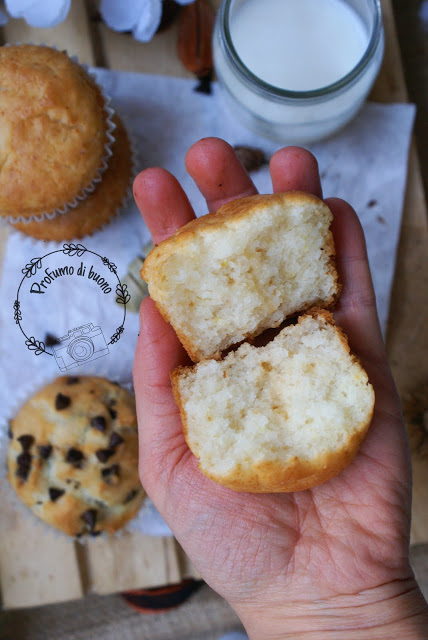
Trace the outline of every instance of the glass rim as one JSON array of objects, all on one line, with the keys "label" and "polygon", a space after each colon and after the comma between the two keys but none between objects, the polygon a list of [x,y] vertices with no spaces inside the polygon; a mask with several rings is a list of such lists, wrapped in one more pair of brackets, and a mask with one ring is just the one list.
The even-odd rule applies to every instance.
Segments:
[{"label": "glass rim", "polygon": [[366,68],[376,52],[382,32],[383,25],[382,20],[382,12],[380,0],[370,0],[375,11],[375,18],[369,42],[364,53],[357,64],[345,75],[333,83],[317,89],[300,91],[294,90],[282,89],[266,82],[257,76],[243,63],[236,50],[232,40],[229,24],[231,4],[233,0],[223,0],[220,11],[219,19],[228,49],[227,53],[238,72],[253,84],[259,91],[266,92],[279,99],[284,98],[299,100],[306,100],[312,98],[323,98],[339,92],[354,83],[361,75]]}]

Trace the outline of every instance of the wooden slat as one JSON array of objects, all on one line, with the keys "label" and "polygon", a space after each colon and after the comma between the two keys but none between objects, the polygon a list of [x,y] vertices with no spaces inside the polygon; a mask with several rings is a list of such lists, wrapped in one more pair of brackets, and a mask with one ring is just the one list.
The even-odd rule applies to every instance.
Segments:
[{"label": "wooden slat", "polygon": [[73,542],[40,525],[33,520],[30,513],[26,517],[11,506],[4,493],[8,488],[0,487],[1,514],[0,519],[0,578],[4,608],[13,608],[34,606],[46,603],[80,598],[83,593]]},{"label": "wooden slat", "polygon": [[193,77],[183,66],[177,56],[176,52],[177,24],[171,25],[166,31],[159,34],[149,43],[138,43],[128,34],[115,33],[100,22],[98,27],[104,46],[104,55],[108,67],[117,70],[142,72],[156,74],[163,74],[181,77]]},{"label": "wooden slat", "polygon": [[[109,68],[117,70],[141,72],[191,78],[195,77],[183,65],[178,57],[177,52],[178,22],[174,21],[166,30],[156,35],[149,43],[140,43],[135,41],[130,34],[115,33],[102,23],[98,25],[100,38],[102,39],[106,63]],[[210,0],[210,3],[215,10],[220,6],[222,0]]]},{"label": "wooden slat", "polygon": [[[52,531],[42,529],[29,518],[24,518],[9,507],[7,501],[1,500],[1,512],[0,519],[4,528],[0,540],[0,572],[4,605],[8,608],[40,605],[46,603],[78,598],[84,595],[73,541],[59,536]],[[52,29],[34,29],[28,26],[24,20],[12,20],[4,27],[2,35],[5,42],[26,42],[43,43],[65,49],[72,55],[78,54],[79,61],[90,64],[94,62],[85,5],[83,0],[74,0],[67,21]],[[0,258],[3,259],[8,234],[6,227],[0,227]]]},{"label": "wooden slat", "polygon": [[[404,399],[407,394],[421,387],[426,381],[426,364],[428,353],[428,333],[426,328],[428,319],[428,233],[426,201],[416,146],[413,141],[410,149],[408,179],[394,285],[392,294],[387,336],[387,351],[400,395]],[[408,97],[395,25],[391,0],[382,0],[386,38],[386,52],[383,67],[373,90],[371,98],[381,102],[406,102]],[[428,464],[415,456],[413,462],[413,494],[411,543],[428,543]]]},{"label": "wooden slat", "polygon": [[119,591],[164,585],[170,583],[175,583],[181,581],[181,576],[174,538],[156,538],[136,533],[127,533],[115,539],[90,541],[87,546],[87,551],[90,587],[92,591],[101,594],[105,594]]},{"label": "wooden slat", "polygon": [[398,39],[396,30],[394,14],[391,0],[381,0],[383,15],[383,19],[385,34],[385,53],[382,67],[369,98],[371,100],[385,103],[390,102],[407,102],[407,93]]},{"label": "wooden slat", "polygon": [[67,20],[51,29],[36,29],[28,26],[23,19],[15,20],[11,20],[4,28],[4,35],[5,41],[10,43],[19,42],[31,42],[37,44],[46,44],[50,46],[54,46],[61,50],[66,50],[71,55],[78,55],[79,61],[82,63],[93,65],[95,61],[93,49],[90,36],[90,30],[84,0],[73,0]]}]

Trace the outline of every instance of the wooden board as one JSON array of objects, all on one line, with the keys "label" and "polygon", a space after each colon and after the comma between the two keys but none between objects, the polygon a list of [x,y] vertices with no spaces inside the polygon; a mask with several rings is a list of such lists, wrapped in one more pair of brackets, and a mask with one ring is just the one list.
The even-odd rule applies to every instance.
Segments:
[{"label": "wooden board", "polygon": [[[172,539],[156,539],[134,533],[112,540],[93,540],[85,548],[57,536],[43,533],[7,505],[0,495],[0,578],[5,608],[21,607],[77,598],[88,592],[107,593],[128,589],[155,586],[197,574],[177,544]],[[409,176],[388,332],[387,347],[399,389],[402,395],[418,387],[426,378],[425,362],[428,354],[426,339],[427,298],[422,295],[426,288],[428,234],[425,201],[419,165],[413,145],[409,163]],[[147,44],[136,43],[129,35],[113,33],[95,19],[93,1],[73,0],[71,11],[66,22],[51,30],[33,30],[21,20],[11,22],[3,32],[4,41],[14,42],[21,41],[51,44],[77,54],[81,62],[125,70],[188,76],[175,55],[176,25]],[[406,101],[407,97],[394,23],[391,0],[383,0],[386,41],[386,54],[382,69],[371,96],[373,100],[384,102]],[[428,542],[428,468],[418,461],[414,467],[414,494],[412,538],[414,542]],[[7,230],[0,228],[0,264],[7,238]],[[221,0],[212,0],[216,7]]]}]

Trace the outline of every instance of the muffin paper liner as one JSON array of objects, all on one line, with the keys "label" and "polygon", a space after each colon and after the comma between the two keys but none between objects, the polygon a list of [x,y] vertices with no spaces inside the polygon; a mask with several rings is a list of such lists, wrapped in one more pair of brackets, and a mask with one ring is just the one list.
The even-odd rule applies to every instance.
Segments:
[{"label": "muffin paper liner", "polygon": [[[26,217],[22,216],[0,216],[0,222],[9,223],[18,223],[41,222],[47,219],[51,220],[58,215],[63,215],[72,209],[77,207],[95,190],[97,186],[102,180],[103,175],[107,169],[109,161],[113,153],[111,149],[115,141],[115,137],[113,133],[116,127],[112,119],[115,112],[111,105],[111,98],[107,94],[102,86],[98,84],[95,75],[89,71],[89,65],[79,63],[77,56],[69,56],[69,59],[80,66],[92,79],[103,96],[106,128],[106,136],[107,140],[104,147],[104,154],[101,159],[101,164],[92,180],[73,200],[66,203],[61,207],[49,212],[44,212]],[[52,49],[58,50],[58,48],[44,44],[39,45],[30,42],[25,44],[48,47]],[[19,42],[17,43],[8,43],[3,46],[18,46],[25,43]]]},{"label": "muffin paper liner", "polygon": [[[122,528],[111,534],[104,532],[96,538],[89,536],[83,536],[79,538],[70,536],[58,529],[46,523],[35,515],[31,508],[22,502],[9,482],[7,476],[7,460],[10,440],[8,435],[9,421],[14,417],[29,398],[62,374],[58,376],[49,376],[18,390],[15,397],[0,418],[0,480],[6,488],[4,494],[10,506],[25,517],[40,527],[41,532],[49,533],[82,544],[99,539],[108,539],[112,537],[120,537],[124,534],[137,531],[145,535],[160,536],[168,536],[172,537],[172,533],[148,497],[144,498],[142,505],[134,517],[129,520]],[[107,370],[100,371],[86,371],[81,375],[102,377],[112,380],[116,380],[112,370]],[[120,381],[121,386],[133,393],[132,383],[128,381]]]}]

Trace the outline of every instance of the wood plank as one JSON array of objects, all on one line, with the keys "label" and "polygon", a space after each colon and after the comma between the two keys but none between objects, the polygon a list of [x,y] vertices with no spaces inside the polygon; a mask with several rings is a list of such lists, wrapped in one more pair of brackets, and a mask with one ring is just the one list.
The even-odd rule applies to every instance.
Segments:
[{"label": "wood plank", "polygon": [[[79,598],[84,594],[74,542],[58,535],[53,530],[41,529],[38,524],[16,512],[10,507],[5,499],[0,499],[0,518],[3,533],[0,537],[0,576],[3,600],[5,608],[25,607]],[[72,55],[78,54],[80,62],[93,64],[94,60],[85,5],[83,0],[74,0],[67,20],[53,29],[34,29],[28,26],[24,20],[12,20],[3,28],[2,37],[5,42],[26,42],[43,43],[65,49]],[[8,234],[8,227],[0,226],[0,260],[3,260]]]},{"label": "wood plank", "polygon": [[104,54],[107,66],[111,69],[177,76],[190,78],[194,76],[184,68],[176,53],[177,23],[172,24],[167,30],[155,36],[150,43],[140,43],[135,41],[130,34],[117,33],[109,29],[104,23],[100,23],[98,27],[101,38],[104,44]]},{"label": "wood plank", "polygon": [[407,102],[408,100],[400,49],[396,29],[393,8],[391,0],[381,0],[385,38],[385,52],[382,67],[371,93],[369,99],[374,101],[386,103],[389,102]]},{"label": "wood plank", "polygon": [[182,580],[174,538],[158,538],[147,536],[137,533],[125,533],[119,537],[108,540],[99,539],[90,541],[87,546],[87,552],[90,589],[99,594],[106,594],[119,591],[164,585],[170,583],[176,583]]},{"label": "wood plank", "polygon": [[[397,267],[392,295],[387,337],[387,352],[400,395],[403,399],[426,383],[426,364],[428,352],[428,333],[426,329],[428,321],[428,300],[426,294],[428,290],[428,231],[425,198],[417,154],[413,144],[409,162],[409,177],[406,194],[405,209],[397,261]],[[414,455],[412,460],[413,472],[413,499],[412,510],[411,543],[428,543],[428,463]]]},{"label": "wood plank", "polygon": [[46,44],[50,46],[54,46],[61,50],[66,50],[71,55],[78,55],[79,62],[91,65],[95,64],[95,59],[90,36],[90,30],[88,21],[86,8],[84,0],[73,0],[68,17],[64,22],[51,29],[38,29],[28,26],[23,19],[15,20],[10,20],[8,24],[3,28],[3,37],[5,41],[10,43],[21,42],[31,42],[37,44]]},{"label": "wood plank", "polygon": [[[409,153],[408,178],[394,284],[392,294],[387,336],[387,351],[400,396],[403,398],[426,382],[426,363],[428,355],[428,333],[426,329],[428,318],[428,242],[427,207],[418,157],[414,140]],[[370,98],[382,102],[407,102],[408,98],[391,0],[382,0],[386,38],[386,52],[383,66]],[[413,463],[413,491],[411,543],[428,543],[428,464],[414,456]]]},{"label": "wood plank", "polygon": [[5,494],[9,487],[0,487],[1,516],[0,521],[0,577],[4,609],[26,607],[80,598],[83,593],[73,542],[38,523],[30,512],[27,517],[12,506]]},{"label": "wood plank", "polygon": [[[140,72],[190,78],[195,78],[182,64],[177,54],[178,22],[176,19],[169,27],[160,33],[157,33],[149,43],[141,43],[134,40],[131,34],[123,34],[114,32],[103,23],[98,23],[99,36],[103,43],[104,55],[107,67],[117,70]],[[222,0],[209,0],[212,7],[217,10]]]}]

